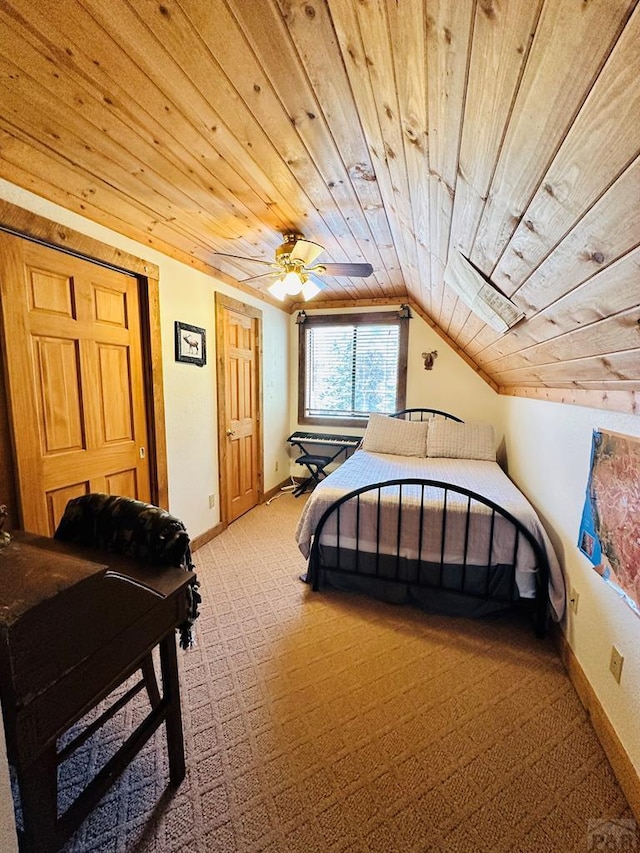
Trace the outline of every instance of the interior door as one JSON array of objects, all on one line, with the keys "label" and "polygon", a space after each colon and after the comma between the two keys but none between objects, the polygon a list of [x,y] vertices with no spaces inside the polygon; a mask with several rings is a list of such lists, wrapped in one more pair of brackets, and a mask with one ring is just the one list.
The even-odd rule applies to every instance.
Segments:
[{"label": "interior door", "polygon": [[137,280],[133,277],[18,237],[0,234],[0,292],[2,299],[3,340],[9,403],[23,528],[33,532],[52,535],[69,498],[96,491],[150,500],[149,465],[146,457],[147,437]]},{"label": "interior door", "polygon": [[224,386],[220,389],[219,427],[222,431],[221,440],[221,469],[224,477],[221,492],[225,505],[226,522],[230,523],[256,505],[261,497],[262,472],[261,468],[260,405],[260,327],[259,312],[228,299],[217,298],[217,320],[219,355],[224,369],[219,379]]}]

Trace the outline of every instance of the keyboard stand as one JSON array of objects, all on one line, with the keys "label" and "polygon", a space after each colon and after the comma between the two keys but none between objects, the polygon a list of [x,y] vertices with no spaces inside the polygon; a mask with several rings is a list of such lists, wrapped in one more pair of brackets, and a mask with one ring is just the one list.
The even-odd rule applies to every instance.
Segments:
[{"label": "keyboard stand", "polygon": [[[297,497],[304,493],[309,487],[318,485],[319,481],[328,475],[326,467],[344,453],[345,458],[358,447],[362,438],[357,436],[294,432],[286,441],[300,450],[301,455],[295,460],[296,464],[305,465],[310,475],[302,482],[297,485],[292,494]],[[331,455],[325,455],[315,452],[314,445],[331,448],[329,454],[337,447],[336,452]]]},{"label": "keyboard stand", "polygon": [[303,465],[308,469],[310,476],[300,483],[292,493],[296,497],[300,496],[311,486],[317,485],[320,480],[327,476],[326,467],[343,453],[346,455],[350,447],[341,445],[334,455],[320,455],[309,451],[304,446],[303,442],[294,440],[289,442],[300,449],[302,455],[295,460],[296,463]]},{"label": "keyboard stand", "polygon": [[297,486],[292,493],[296,498],[304,493],[308,487],[317,485],[320,479],[327,476],[325,468],[338,454],[332,457],[305,453],[295,460],[296,464],[304,465],[310,473],[310,476]]}]

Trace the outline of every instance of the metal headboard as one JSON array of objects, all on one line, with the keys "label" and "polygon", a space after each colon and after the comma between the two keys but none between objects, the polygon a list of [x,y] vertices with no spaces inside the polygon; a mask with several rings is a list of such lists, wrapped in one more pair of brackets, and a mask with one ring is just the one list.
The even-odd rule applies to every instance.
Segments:
[{"label": "metal headboard", "polygon": [[401,418],[405,420],[422,421],[435,417],[440,417],[462,423],[463,420],[454,415],[440,410],[429,408],[406,408],[390,415],[396,418]]}]

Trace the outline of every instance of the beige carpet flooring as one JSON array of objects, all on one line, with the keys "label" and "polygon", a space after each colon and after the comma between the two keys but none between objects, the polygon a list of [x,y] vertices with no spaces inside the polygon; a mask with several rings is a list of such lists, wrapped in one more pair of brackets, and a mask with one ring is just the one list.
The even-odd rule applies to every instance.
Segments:
[{"label": "beige carpet flooring", "polygon": [[[566,853],[592,849],[595,822],[618,821],[620,827],[634,827],[633,816],[550,641],[536,639],[530,624],[510,615],[481,621],[440,617],[335,591],[314,593],[297,579],[305,564],[295,546],[292,534],[303,503],[286,493],[269,505],[256,508],[194,555],[203,595],[197,648],[179,653],[188,777],[176,792],[168,791],[164,733],[158,733],[64,850],[135,853],[255,853],[272,850],[281,853],[415,853],[426,851]],[[89,744],[63,775],[64,794],[71,796],[85,773],[102,762],[116,736],[114,730]],[[126,729],[140,712],[123,712],[119,723]]]}]

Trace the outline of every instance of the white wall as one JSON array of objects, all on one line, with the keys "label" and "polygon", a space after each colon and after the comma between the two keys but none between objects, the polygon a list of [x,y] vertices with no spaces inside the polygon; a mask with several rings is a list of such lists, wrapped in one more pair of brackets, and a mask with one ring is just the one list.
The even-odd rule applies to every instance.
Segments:
[{"label": "white wall", "polygon": [[[496,440],[499,445],[502,439],[501,400],[495,391],[426,323],[415,314],[410,321],[407,384],[407,407],[429,407],[452,413],[466,421],[483,421],[492,423],[496,431]],[[421,353],[437,350],[438,354],[432,370],[425,370]]]},{"label": "white wall", "polygon": [[[192,538],[214,526],[220,519],[215,333],[215,290],[257,307],[263,314],[263,391],[264,487],[267,492],[284,478],[275,469],[275,461],[280,460],[279,471],[285,467],[289,401],[287,353],[288,347],[289,315],[182,264],[162,256],[149,258],[160,266],[160,313],[161,317],[169,483],[169,502],[171,511],[185,522]],[[207,343],[207,364],[201,368],[182,362],[176,362],[174,356],[174,320],[205,327]],[[208,494],[215,494],[215,508],[209,509]]]},{"label": "white wall", "polygon": [[[570,645],[635,767],[640,771],[640,619],[597,574],[576,546],[589,470],[593,429],[603,428],[633,436],[640,436],[640,416],[522,398],[502,397],[510,476],[527,495],[545,522],[565,570],[567,589],[575,588],[579,594],[578,613],[574,616],[569,610],[563,627]],[[612,644],[616,646],[624,657],[621,684],[617,684],[608,669]]]}]

